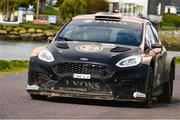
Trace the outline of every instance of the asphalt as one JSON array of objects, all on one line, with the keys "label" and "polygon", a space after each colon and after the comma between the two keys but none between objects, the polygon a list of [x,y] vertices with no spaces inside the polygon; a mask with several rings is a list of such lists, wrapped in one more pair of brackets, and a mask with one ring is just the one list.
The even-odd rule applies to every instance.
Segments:
[{"label": "asphalt", "polygon": [[65,118],[72,119],[95,119],[93,118],[102,119],[127,119],[125,118],[132,119],[143,119],[141,118],[148,119],[180,119],[180,65],[176,69],[176,79],[174,82],[174,87],[173,104],[166,104],[158,103],[157,101],[153,101],[152,108],[149,109],[140,107],[139,104],[130,102],[118,102],[108,101],[86,100],[75,99],[59,98],[53,98],[46,100],[32,100],[28,94],[27,95],[26,89],[27,73],[19,73],[8,75],[1,75],[0,78],[0,119],[12,119],[10,118],[17,119],[54,119],[58,118],[65,119]]}]

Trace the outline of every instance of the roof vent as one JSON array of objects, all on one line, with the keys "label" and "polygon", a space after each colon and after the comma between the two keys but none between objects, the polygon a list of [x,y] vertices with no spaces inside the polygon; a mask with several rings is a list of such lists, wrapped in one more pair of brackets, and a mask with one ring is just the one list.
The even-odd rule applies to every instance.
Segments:
[{"label": "roof vent", "polygon": [[112,21],[120,21],[120,17],[108,16],[95,16],[95,20],[99,20]]}]

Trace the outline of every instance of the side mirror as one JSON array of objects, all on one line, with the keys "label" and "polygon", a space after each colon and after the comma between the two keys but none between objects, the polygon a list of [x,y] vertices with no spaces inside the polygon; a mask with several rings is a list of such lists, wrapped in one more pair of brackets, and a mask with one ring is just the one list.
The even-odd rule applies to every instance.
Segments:
[{"label": "side mirror", "polygon": [[52,43],[52,42],[54,38],[55,37],[48,37],[48,44]]},{"label": "side mirror", "polygon": [[161,53],[163,49],[163,45],[161,44],[152,44],[152,48],[153,50],[156,54]]},{"label": "side mirror", "polygon": [[152,44],[152,49],[157,48],[161,48],[162,50],[163,46],[162,44]]}]

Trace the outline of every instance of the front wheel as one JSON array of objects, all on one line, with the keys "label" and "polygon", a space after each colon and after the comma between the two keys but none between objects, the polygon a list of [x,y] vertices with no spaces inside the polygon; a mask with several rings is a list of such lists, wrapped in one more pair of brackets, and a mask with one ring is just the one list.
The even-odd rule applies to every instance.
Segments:
[{"label": "front wheel", "polygon": [[173,70],[171,66],[171,69],[169,77],[169,81],[164,84],[163,87],[163,93],[159,96],[157,98],[158,101],[164,103],[171,103],[172,101],[173,87],[173,78],[172,80],[173,76]]}]

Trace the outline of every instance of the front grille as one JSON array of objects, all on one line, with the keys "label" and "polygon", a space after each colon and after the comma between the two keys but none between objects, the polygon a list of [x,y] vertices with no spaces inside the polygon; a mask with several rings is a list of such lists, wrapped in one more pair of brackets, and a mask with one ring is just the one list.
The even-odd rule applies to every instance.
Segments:
[{"label": "front grille", "polygon": [[68,73],[73,74],[73,73],[82,74],[87,74],[103,77],[107,77],[112,75],[113,71],[108,67],[101,65],[86,63],[61,63],[56,66],[55,67],[55,71],[58,73],[64,74]]},{"label": "front grille", "polygon": [[102,82],[101,82],[97,79],[86,80],[82,79],[75,79],[68,77],[70,78],[65,78],[60,81],[59,81],[54,85],[53,89],[55,90],[59,90],[59,91],[63,90],[68,91],[77,91],[82,92],[97,93],[102,93],[100,94],[108,93],[106,94],[110,93],[110,92],[106,85]]}]

